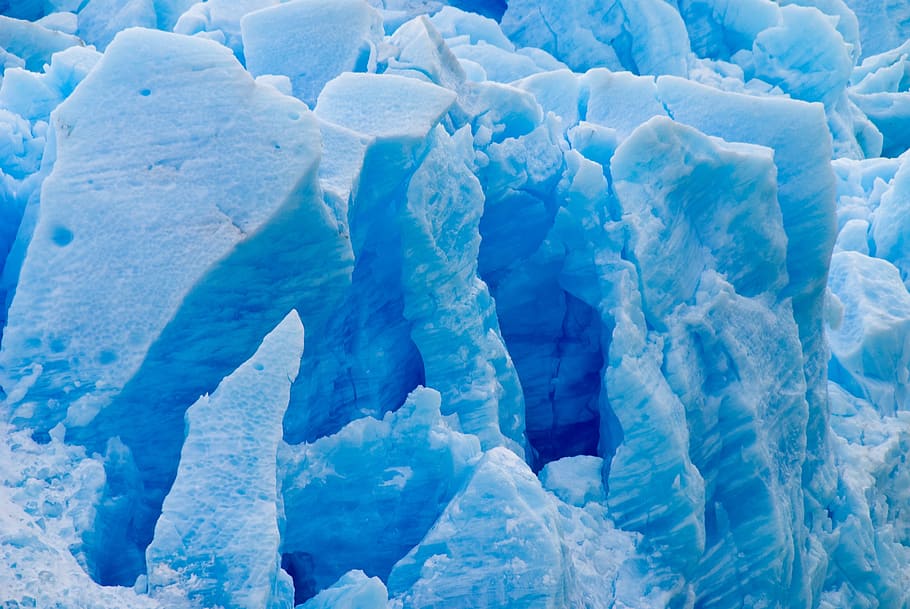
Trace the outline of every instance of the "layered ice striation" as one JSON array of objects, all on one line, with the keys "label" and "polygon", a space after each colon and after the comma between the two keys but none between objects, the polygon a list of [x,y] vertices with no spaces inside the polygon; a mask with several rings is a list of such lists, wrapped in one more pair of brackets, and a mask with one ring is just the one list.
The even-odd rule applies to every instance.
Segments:
[{"label": "layered ice striation", "polygon": [[910,4],[901,0],[577,0],[207,0],[0,0],[0,375],[4,438],[0,446],[0,604],[11,607],[404,609],[467,608],[815,609],[910,608],[910,249]]}]

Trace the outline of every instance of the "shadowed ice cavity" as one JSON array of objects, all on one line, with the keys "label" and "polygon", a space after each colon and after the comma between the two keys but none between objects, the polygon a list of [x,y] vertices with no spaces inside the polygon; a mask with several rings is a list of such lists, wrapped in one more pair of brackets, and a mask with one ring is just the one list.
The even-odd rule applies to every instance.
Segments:
[{"label": "shadowed ice cavity", "polygon": [[561,276],[568,249],[560,240],[549,235],[563,200],[558,183],[565,167],[564,154],[565,144],[554,120],[544,118],[540,107],[530,94],[505,84],[485,83],[467,85],[461,103],[475,118],[475,146],[479,147],[477,172],[486,196],[480,228],[483,238],[479,252],[479,270],[494,298],[502,332],[522,385],[526,407],[525,421],[528,439],[536,454],[531,461],[537,468],[556,458],[579,454],[597,454],[600,380],[603,363],[600,316],[591,310],[591,305],[562,287]]}]

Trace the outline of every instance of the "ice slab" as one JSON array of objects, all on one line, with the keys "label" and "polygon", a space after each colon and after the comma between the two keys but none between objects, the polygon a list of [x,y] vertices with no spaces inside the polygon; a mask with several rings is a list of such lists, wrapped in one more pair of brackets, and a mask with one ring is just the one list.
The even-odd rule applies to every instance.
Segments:
[{"label": "ice slab", "polygon": [[186,434],[176,478],[164,502],[153,540],[146,551],[149,593],[163,600],[186,597],[203,605],[245,608],[291,608],[293,593],[290,577],[280,569],[280,545],[277,452],[282,435],[282,421],[289,399],[291,384],[298,373],[304,340],[304,330],[297,312],[293,310],[264,340],[254,356],[221,382],[212,395],[204,395],[186,411]]},{"label": "ice slab", "polygon": [[366,72],[375,70],[378,43],[382,40],[382,21],[380,15],[363,0],[300,0],[262,9],[242,17],[241,26],[246,66],[253,75],[270,74],[283,74],[291,79],[294,95],[313,107],[324,85],[343,72]]}]

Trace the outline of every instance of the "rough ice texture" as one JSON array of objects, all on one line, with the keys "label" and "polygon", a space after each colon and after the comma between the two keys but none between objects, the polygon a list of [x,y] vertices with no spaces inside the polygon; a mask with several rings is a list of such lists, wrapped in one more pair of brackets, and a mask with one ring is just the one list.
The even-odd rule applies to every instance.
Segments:
[{"label": "rough ice texture", "polygon": [[378,608],[899,609],[910,607],[910,414],[910,232],[910,41],[910,3],[858,0],[533,0],[209,0],[0,0],[0,309],[4,439],[0,444],[0,605],[27,607],[235,607]]},{"label": "rough ice texture", "polygon": [[303,327],[296,311],[292,311],[264,340],[254,356],[224,380],[211,395],[204,395],[186,411],[186,434],[177,475],[162,508],[153,539],[146,551],[149,594],[164,599],[175,596],[172,587],[204,605],[252,609],[291,607],[293,594],[290,578],[280,568],[280,545],[277,455],[282,433],[282,420],[288,404],[291,384],[298,373],[303,347]]},{"label": "rough ice texture", "polygon": [[[370,417],[354,420],[337,433],[308,444],[287,448],[282,464],[283,492],[287,521],[282,551],[290,555],[299,581],[309,580],[319,590],[329,585],[347,571],[355,567],[385,577],[394,565],[421,537],[463,483],[467,467],[481,453],[477,437],[460,433],[440,412],[440,394],[433,389],[418,388],[396,412],[387,414],[380,420]],[[317,514],[308,510],[311,505],[322,506]],[[350,519],[351,512],[358,514],[357,519]]]},{"label": "rough ice texture", "polygon": [[378,44],[382,37],[382,21],[380,15],[361,0],[327,0],[323,2],[310,0],[283,4],[250,13],[241,20],[243,52],[248,70],[255,76],[262,74],[283,74],[291,79],[294,94],[312,107],[325,84],[342,72],[358,72],[375,71]]}]

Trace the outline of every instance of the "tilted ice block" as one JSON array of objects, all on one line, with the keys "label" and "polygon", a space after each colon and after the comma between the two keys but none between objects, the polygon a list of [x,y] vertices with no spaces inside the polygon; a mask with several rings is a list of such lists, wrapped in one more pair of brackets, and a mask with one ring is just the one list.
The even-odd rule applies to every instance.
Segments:
[{"label": "tilted ice block", "polygon": [[394,564],[418,542],[463,483],[469,465],[481,451],[477,439],[456,431],[440,413],[440,394],[434,390],[421,388],[410,395],[405,404],[380,420],[368,417],[353,421],[336,434],[305,444],[287,447],[283,465],[283,496],[287,523],[282,542],[282,551],[289,559],[299,588],[307,581],[318,590],[328,586],[349,569],[358,569],[385,578]]},{"label": "tilted ice block", "polygon": [[[121,35],[82,87],[54,115],[58,138],[56,170],[45,185],[38,225],[25,262],[4,343],[3,358],[8,379],[26,375],[24,365],[36,374],[26,400],[42,392],[58,400],[62,389],[73,400],[93,384],[97,390],[84,401],[98,400],[89,413],[114,396],[137,370],[155,340],[183,306],[202,305],[207,291],[225,310],[252,303],[232,303],[224,286],[205,285],[216,277],[203,278],[216,262],[239,272],[254,254],[268,255],[260,239],[272,220],[286,232],[291,219],[306,227],[306,237],[292,250],[294,267],[318,247],[340,241],[314,181],[319,141],[318,129],[302,104],[254,83],[224,48],[211,42],[142,30],[130,30]],[[15,413],[49,426],[64,416],[65,403],[50,411],[44,404],[33,414],[23,402]],[[253,145],[259,165],[224,164],[238,146],[248,153]],[[36,286],[48,283],[48,276],[59,277],[52,304]],[[152,271],[161,274],[156,300],[149,299],[147,289]],[[312,280],[318,284],[330,283],[338,272],[330,265]],[[50,344],[51,360],[35,360],[33,354]],[[145,120],[134,121],[133,105],[143,108]],[[225,131],[220,122],[235,117],[233,131]],[[149,61],[149,71],[136,71],[135,61]],[[171,358],[180,350],[180,340],[168,344]],[[72,421],[86,423],[86,417],[74,412]],[[279,274],[295,272],[293,267],[280,268]],[[237,323],[215,317],[211,323]],[[147,270],[141,273],[129,271],[139,265]],[[267,315],[281,318],[277,307]],[[224,257],[236,249],[237,258]],[[34,298],[46,304],[34,307]]]},{"label": "tilted ice block", "polygon": [[896,268],[885,260],[869,257],[857,252],[837,252],[832,259],[829,284],[833,293],[843,306],[843,316],[839,327],[828,330],[832,354],[837,366],[832,366],[831,377],[859,397],[869,400],[885,415],[910,408],[908,401],[910,385],[910,296]]},{"label": "tilted ice block", "polygon": [[602,69],[595,69],[589,71],[580,78],[584,100],[581,118],[592,123],[615,129],[622,137],[626,137],[639,125],[655,116],[667,116],[667,110],[659,98],[654,79],[650,77],[640,77],[624,72],[615,73]]},{"label": "tilted ice block", "polygon": [[284,74],[292,80],[294,94],[312,107],[325,84],[344,71],[365,72],[375,70],[377,55],[376,45],[382,40],[382,21],[380,15],[363,0],[301,0],[263,9],[246,15],[241,21],[243,48],[247,68],[253,75],[268,74]]},{"label": "tilted ice block", "polygon": [[520,49],[516,51],[511,51],[481,41],[474,45],[456,45],[452,47],[452,52],[459,60],[475,63],[483,68],[486,77],[490,80],[507,83],[539,72],[566,68],[565,64],[557,60],[547,53],[538,49]]},{"label": "tilted ice block", "polygon": [[338,581],[315,596],[299,607],[303,609],[386,609],[388,602],[388,594],[384,583],[377,577],[367,577],[361,570],[352,570],[341,577]]},{"label": "tilted ice block", "polygon": [[422,140],[449,109],[456,99],[456,94],[449,90],[413,79],[400,76],[344,73],[327,84],[320,95],[314,112],[322,119],[378,139],[403,140],[410,138]]},{"label": "tilted ice block", "polygon": [[390,606],[399,608],[522,607],[530,608],[581,607],[610,607],[613,602],[613,588],[601,583],[623,578],[617,573],[625,561],[635,555],[633,536],[612,528],[601,505],[592,503],[584,509],[564,504],[542,488],[539,481],[522,461],[505,449],[497,448],[487,452],[475,467],[467,484],[452,501],[423,540],[396,565],[389,577]]},{"label": "tilted ice block", "polygon": [[[459,105],[471,118],[474,145],[478,147],[488,146],[490,143],[501,144],[508,139],[516,139],[529,134],[543,123],[543,112],[533,94],[509,85],[488,81],[476,83],[466,83],[460,92]],[[519,167],[514,167],[512,173]]]},{"label": "tilted ice block", "polygon": [[280,569],[280,547],[277,454],[282,435],[282,422],[303,350],[304,330],[296,311],[292,311],[264,340],[254,356],[221,382],[212,395],[204,395],[186,411],[186,437],[182,449],[176,478],[164,502],[152,542],[146,551],[149,593],[164,600],[176,593],[178,598],[185,595],[206,607],[217,606],[252,609],[292,607],[293,591],[289,576]]},{"label": "tilted ice block", "polygon": [[56,170],[45,182],[35,230],[23,263],[0,353],[8,407],[13,420],[46,431],[67,416],[68,435],[102,450],[108,437],[121,436],[143,474],[148,512],[135,523],[147,529],[130,535],[148,541],[155,512],[174,474],[182,436],[184,408],[252,354],[262,336],[294,307],[318,335],[350,280],[352,253],[321,193],[316,178],[320,141],[317,122],[301,102],[255,83],[226,48],[211,41],[133,28],[119,35],[95,69],[53,116],[57,142]]},{"label": "tilted ice block", "polygon": [[531,93],[544,112],[552,112],[561,118],[565,127],[575,125],[580,120],[580,103],[581,87],[577,75],[568,70],[558,70],[545,72],[533,75],[514,83],[514,86]]},{"label": "tilted ice block", "polygon": [[457,58],[451,51],[428,17],[420,16],[402,25],[389,39],[389,44],[397,48],[397,52],[387,60],[387,67],[384,73],[391,74],[399,73],[405,75],[410,74],[418,78],[426,78],[435,84],[457,91],[467,78]]},{"label": "tilted ice block", "polygon": [[45,63],[50,63],[52,55],[57,52],[73,46],[81,46],[82,42],[75,36],[48,29],[37,24],[0,15],[0,48],[9,53],[23,60],[25,69],[34,72],[39,72]]},{"label": "tilted ice block", "polygon": [[77,33],[81,39],[103,51],[119,31],[132,27],[156,28],[158,18],[153,0],[89,0],[79,9]]},{"label": "tilted ice block", "polygon": [[223,38],[223,44],[231,49],[240,62],[245,64],[241,26],[241,20],[246,14],[278,4],[278,0],[210,0],[194,4],[180,16],[173,28],[174,33],[189,35],[199,34],[217,39]]}]

